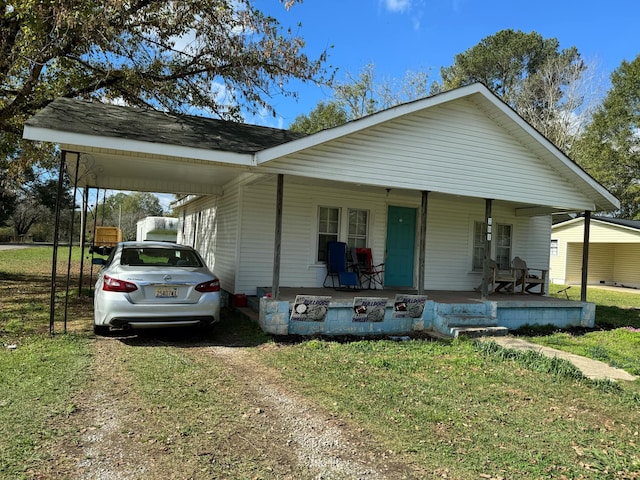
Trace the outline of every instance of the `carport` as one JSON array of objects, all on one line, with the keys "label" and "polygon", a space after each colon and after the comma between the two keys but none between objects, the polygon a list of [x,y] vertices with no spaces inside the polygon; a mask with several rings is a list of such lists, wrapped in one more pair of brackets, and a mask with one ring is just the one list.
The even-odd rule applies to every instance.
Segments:
[{"label": "carport", "polygon": [[[234,178],[252,172],[255,168],[254,152],[304,136],[283,130],[198,117],[179,116],[148,110],[130,109],[97,103],[60,98],[25,123],[24,139],[52,142],[60,146],[60,173],[58,181],[58,198],[60,198],[65,174],[71,179],[74,189],[83,188],[82,231],[80,248],[84,251],[85,227],[90,190],[125,190],[185,195],[214,195],[222,193],[222,186]],[[51,286],[50,317],[50,332],[54,327],[56,284],[59,237],[60,205],[56,207]],[[70,250],[68,264],[70,269],[72,240],[69,239]],[[70,274],[67,270],[67,301]],[[64,323],[66,330],[66,301]]]}]

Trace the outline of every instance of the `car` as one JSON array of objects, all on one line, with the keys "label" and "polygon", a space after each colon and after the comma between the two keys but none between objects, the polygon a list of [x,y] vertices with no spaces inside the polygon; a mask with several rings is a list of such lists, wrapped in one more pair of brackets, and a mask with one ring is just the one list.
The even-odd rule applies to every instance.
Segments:
[{"label": "car", "polygon": [[146,242],[119,242],[106,259],[95,258],[93,263],[101,265],[94,291],[94,332],[98,335],[105,335],[114,330],[198,326],[209,327],[220,320],[220,283],[218,278],[209,270],[201,256],[194,248],[173,243],[144,241]]}]

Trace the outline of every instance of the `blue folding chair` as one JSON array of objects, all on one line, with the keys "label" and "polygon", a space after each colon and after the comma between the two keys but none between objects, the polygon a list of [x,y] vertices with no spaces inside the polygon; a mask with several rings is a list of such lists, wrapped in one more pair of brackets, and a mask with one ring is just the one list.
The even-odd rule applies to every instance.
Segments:
[{"label": "blue folding chair", "polygon": [[328,287],[327,282],[328,278],[331,277],[331,285],[335,290],[344,289],[359,290],[359,283],[358,274],[354,271],[350,271],[347,259],[347,244],[343,242],[329,241],[327,244],[327,272],[323,284],[324,287]]}]

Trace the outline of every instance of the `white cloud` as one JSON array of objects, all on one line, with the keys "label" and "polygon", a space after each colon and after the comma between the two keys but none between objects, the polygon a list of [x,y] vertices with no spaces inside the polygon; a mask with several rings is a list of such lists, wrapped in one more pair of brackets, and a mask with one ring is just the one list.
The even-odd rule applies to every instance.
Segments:
[{"label": "white cloud", "polygon": [[383,5],[386,10],[396,13],[405,13],[411,8],[412,4],[412,0],[381,0],[381,4]]}]

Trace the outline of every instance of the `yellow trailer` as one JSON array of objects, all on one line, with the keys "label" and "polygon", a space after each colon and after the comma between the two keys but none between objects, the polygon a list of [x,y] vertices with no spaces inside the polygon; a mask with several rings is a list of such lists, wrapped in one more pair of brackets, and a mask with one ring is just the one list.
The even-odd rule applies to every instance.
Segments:
[{"label": "yellow trailer", "polygon": [[122,232],[120,228],[111,226],[97,226],[95,232],[94,240],[89,250],[92,253],[97,253],[101,255],[108,255],[117,244],[117,243],[122,241]]}]

